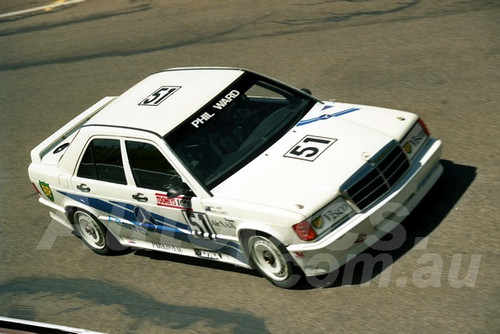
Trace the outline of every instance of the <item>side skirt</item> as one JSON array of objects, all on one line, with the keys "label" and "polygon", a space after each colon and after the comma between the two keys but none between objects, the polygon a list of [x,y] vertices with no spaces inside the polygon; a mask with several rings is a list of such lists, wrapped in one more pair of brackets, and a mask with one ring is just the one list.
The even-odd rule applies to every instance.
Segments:
[{"label": "side skirt", "polygon": [[199,248],[193,248],[165,243],[159,243],[130,238],[126,238],[122,240],[121,244],[125,246],[141,249],[144,249],[186,256],[211,260],[235,265],[241,267],[251,269],[249,265],[231,256],[215,250]]}]

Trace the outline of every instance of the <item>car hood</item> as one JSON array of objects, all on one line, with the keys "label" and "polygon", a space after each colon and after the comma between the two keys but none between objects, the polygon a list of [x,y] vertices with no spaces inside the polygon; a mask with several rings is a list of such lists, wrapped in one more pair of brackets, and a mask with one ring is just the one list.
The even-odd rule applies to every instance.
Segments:
[{"label": "car hood", "polygon": [[360,108],[354,105],[344,104],[326,105],[318,104],[290,131],[266,151],[211,191],[216,198],[223,198],[288,210],[307,216],[316,212],[339,195],[339,187],[371,157],[393,139],[390,135],[347,119],[344,114],[359,112]]}]

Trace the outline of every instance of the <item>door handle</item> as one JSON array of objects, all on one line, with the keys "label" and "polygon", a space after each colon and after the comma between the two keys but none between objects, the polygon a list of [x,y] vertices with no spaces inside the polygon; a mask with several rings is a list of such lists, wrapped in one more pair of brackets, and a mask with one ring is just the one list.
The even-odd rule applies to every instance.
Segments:
[{"label": "door handle", "polygon": [[83,192],[90,192],[91,189],[85,184],[82,183],[82,184],[76,186],[77,188],[78,189]]},{"label": "door handle", "polygon": [[148,198],[141,193],[136,193],[138,194],[132,195],[132,198],[138,201],[143,202],[147,202],[148,200]]}]

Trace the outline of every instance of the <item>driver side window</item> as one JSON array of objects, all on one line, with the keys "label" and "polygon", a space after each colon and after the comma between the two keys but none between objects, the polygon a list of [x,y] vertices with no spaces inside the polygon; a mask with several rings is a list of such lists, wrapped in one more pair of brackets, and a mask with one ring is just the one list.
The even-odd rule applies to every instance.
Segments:
[{"label": "driver side window", "polygon": [[169,188],[181,186],[182,180],[180,176],[157,148],[151,144],[143,142],[130,141],[126,141],[126,149],[133,176],[137,187],[166,192]]}]

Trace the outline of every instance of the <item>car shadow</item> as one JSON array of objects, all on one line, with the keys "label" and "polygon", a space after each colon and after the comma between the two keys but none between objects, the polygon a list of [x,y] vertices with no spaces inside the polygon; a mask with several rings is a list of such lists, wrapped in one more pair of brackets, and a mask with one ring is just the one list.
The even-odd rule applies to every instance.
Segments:
[{"label": "car shadow", "polygon": [[[35,299],[42,299],[46,301],[57,300],[62,302],[52,304],[48,302],[42,308],[45,313],[48,309],[53,314],[76,312],[83,315],[88,311],[91,315],[96,309],[101,310],[105,307],[110,317],[118,308],[118,313],[126,315],[128,333],[137,333],[141,331],[149,324],[156,327],[163,328],[165,332],[172,332],[180,330],[191,331],[202,324],[207,332],[228,332],[228,327],[232,333],[268,333],[264,319],[236,310],[229,311],[216,308],[162,302],[151,295],[134,290],[116,283],[100,279],[82,278],[40,277],[20,277],[0,284],[0,299],[3,303],[0,307],[4,316],[26,320],[38,320],[42,315],[38,314],[39,308],[33,305],[41,305]],[[109,328],[109,324],[105,325],[106,314],[102,318],[94,319],[85,326],[97,331]],[[26,297],[35,301],[27,306],[19,303],[20,299],[25,304]]]},{"label": "car shadow", "polygon": [[[378,242],[337,270],[329,274],[314,278],[306,278],[304,283],[296,288],[303,289],[333,287],[368,284],[372,280],[380,275],[399,259],[414,247],[425,248],[428,236],[433,232],[453,209],[458,201],[467,190],[475,179],[477,168],[472,166],[459,165],[447,160],[441,160],[444,170],[441,177],[420,203],[401,224]],[[380,282],[381,286],[386,286],[387,282]]]}]

